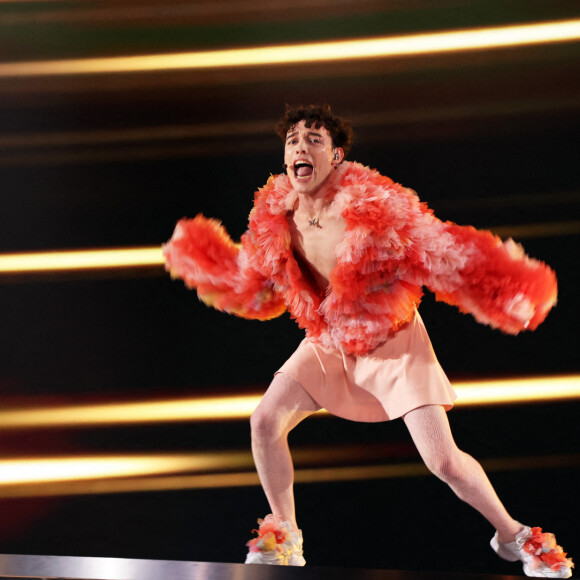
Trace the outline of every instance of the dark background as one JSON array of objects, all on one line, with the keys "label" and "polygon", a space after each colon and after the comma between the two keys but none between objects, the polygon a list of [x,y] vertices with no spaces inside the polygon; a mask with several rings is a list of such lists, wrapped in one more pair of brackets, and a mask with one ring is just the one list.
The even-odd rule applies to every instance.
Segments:
[{"label": "dark background", "polygon": [[[420,310],[442,365],[452,380],[577,373],[579,178],[580,43],[362,61],[202,71],[9,77],[0,70],[0,252],[159,245],[170,237],[176,219],[201,213],[221,219],[235,239],[244,232],[254,190],[282,168],[282,146],[271,128],[287,103],[330,102],[336,112],[350,119],[358,135],[350,156],[415,189],[441,219],[493,230],[522,242],[529,254],[550,264],[559,275],[559,304],[538,331],[511,338],[481,325],[427,295]],[[295,348],[302,335],[287,316],[265,323],[241,320],[207,309],[179,282],[172,282],[161,268],[80,274],[0,275],[0,398],[6,403],[155,398],[264,390],[272,374]],[[380,36],[580,17],[576,2],[446,0],[403,2],[353,1],[271,2],[92,2],[79,0],[67,2],[0,2],[0,60],[12,62],[159,53]],[[259,487],[0,500],[0,552],[226,561],[241,561],[250,529],[267,508]],[[309,564],[394,568],[516,572],[489,552],[490,527],[432,477],[390,479],[297,485],[298,508]],[[578,402],[454,410],[450,417],[458,444],[481,459],[567,455],[569,465],[521,470],[490,470],[490,477],[515,518],[553,530],[572,555],[580,553],[580,542],[574,526],[578,508]],[[63,453],[237,449],[248,450],[250,429],[244,421],[133,428],[32,430],[0,433],[1,454],[7,457]],[[384,444],[407,450],[407,460],[416,461],[402,422],[369,426],[327,418],[303,423],[292,436],[294,445]]]}]

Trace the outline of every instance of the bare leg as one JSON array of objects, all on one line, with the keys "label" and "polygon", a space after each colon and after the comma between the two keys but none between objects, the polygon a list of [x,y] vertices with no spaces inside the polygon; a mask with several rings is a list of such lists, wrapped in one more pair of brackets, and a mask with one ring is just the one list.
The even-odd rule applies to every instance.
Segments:
[{"label": "bare leg", "polygon": [[454,442],[445,410],[437,404],[418,408],[406,414],[404,420],[416,446],[427,467],[438,477],[449,485],[458,497],[480,512],[495,528],[502,542],[511,542],[517,533],[522,529],[522,525],[510,516],[498,497],[482,467],[474,458],[460,450]]},{"label": "bare leg", "polygon": [[265,493],[273,515],[297,528],[293,490],[294,470],[287,439],[289,432],[301,421],[320,408],[300,384],[286,374],[279,373],[275,377],[251,418],[252,442],[252,450],[255,464]]}]

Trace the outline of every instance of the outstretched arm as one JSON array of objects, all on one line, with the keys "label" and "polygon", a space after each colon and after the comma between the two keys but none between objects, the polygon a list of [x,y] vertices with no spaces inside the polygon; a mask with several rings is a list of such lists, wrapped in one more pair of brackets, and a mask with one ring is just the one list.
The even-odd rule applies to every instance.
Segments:
[{"label": "outstretched arm", "polygon": [[220,222],[199,215],[192,219],[182,219],[177,224],[172,238],[162,247],[166,262],[166,268],[174,278],[181,278],[188,288],[197,290],[198,297],[206,304],[215,308],[244,318],[266,320],[280,316],[286,308],[281,297],[274,292],[273,286],[258,270],[253,263],[249,250],[234,243]]},{"label": "outstretched arm", "polygon": [[438,220],[425,206],[414,202],[413,219],[407,231],[412,242],[411,251],[417,279],[437,294],[437,299],[456,306],[464,313],[471,313],[478,321],[512,334],[516,334],[525,329],[533,330],[544,320],[557,298],[557,285],[555,273],[545,264],[526,255],[522,247],[510,239],[505,242],[490,232]]}]

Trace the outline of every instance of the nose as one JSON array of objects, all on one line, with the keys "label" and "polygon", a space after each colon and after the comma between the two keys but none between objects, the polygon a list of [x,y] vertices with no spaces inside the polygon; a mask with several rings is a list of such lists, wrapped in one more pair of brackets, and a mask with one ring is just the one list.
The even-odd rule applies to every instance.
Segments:
[{"label": "nose", "polygon": [[299,135],[297,141],[295,145],[295,151],[298,153],[302,153],[307,151],[307,140],[305,136]]}]

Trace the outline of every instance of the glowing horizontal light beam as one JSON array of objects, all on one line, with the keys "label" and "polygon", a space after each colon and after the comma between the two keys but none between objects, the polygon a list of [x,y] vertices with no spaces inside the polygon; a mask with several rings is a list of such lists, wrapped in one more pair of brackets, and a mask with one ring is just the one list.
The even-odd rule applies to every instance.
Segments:
[{"label": "glowing horizontal light beam", "polygon": [[260,394],[253,395],[157,401],[148,401],[85,405],[52,406],[48,408],[41,407],[13,410],[0,409],[0,429],[28,427],[50,427],[130,424],[238,419],[248,418],[259,402]]},{"label": "glowing horizontal light beam", "polygon": [[[13,409],[3,408],[0,412],[0,430],[28,428],[59,428],[180,422],[193,421],[246,420],[260,402],[261,394],[246,395],[221,397],[128,402],[92,405],[69,405]],[[453,384],[458,396],[456,407],[468,406],[539,402],[580,398],[580,375],[569,376],[466,382]],[[317,415],[326,415],[326,411],[320,411]]]},{"label": "glowing horizontal light beam", "polygon": [[0,64],[0,78],[86,74],[100,74],[138,72],[184,69],[192,70],[321,62],[393,57],[510,47],[521,45],[576,41],[580,39],[580,19],[540,23],[439,32],[353,40],[321,42],[296,45],[286,45],[166,54],[8,63]]},{"label": "glowing horizontal light beam", "polygon": [[100,456],[18,459],[3,459],[0,463],[0,486],[19,484],[48,483],[93,479],[150,475],[185,472],[194,472],[232,468],[237,469],[251,466],[251,455],[237,452],[214,453],[204,454],[169,454],[122,456]]},{"label": "glowing horizontal light beam", "polygon": [[80,250],[5,254],[0,256],[0,272],[9,273],[17,273],[47,271],[81,270],[92,269],[137,267],[162,265],[164,262],[161,247],[128,248],[99,250]]},{"label": "glowing horizontal light beam", "polygon": [[566,376],[546,377],[536,377],[454,383],[454,387],[458,395],[457,406],[466,406],[492,404],[523,403],[580,398],[580,375],[570,375]]},{"label": "glowing horizontal light beam", "polygon": [[502,238],[511,237],[518,239],[531,238],[549,237],[567,235],[576,235],[580,233],[580,220],[568,220],[570,221],[550,222],[523,224],[517,224],[504,226],[490,227],[491,231]]},{"label": "glowing horizontal light beam", "polygon": [[[93,458],[72,458],[34,459],[10,461],[5,471],[0,476],[7,476],[7,480],[0,484],[0,498],[58,496],[90,494],[121,493],[256,486],[260,484],[249,452],[222,453],[215,465],[222,463],[227,472],[190,473],[187,468],[193,465],[192,458],[183,457],[180,464],[179,459],[171,456],[125,456]],[[327,465],[319,449],[321,465],[315,468],[297,468],[295,472],[296,483],[313,483],[417,477],[429,476],[430,472],[422,462],[384,463],[385,455],[379,458],[380,464],[356,465]],[[580,454],[555,455],[483,459],[481,463],[487,472],[495,472],[520,470],[555,469],[580,465]],[[346,462],[358,459],[341,447],[340,454]],[[129,468],[119,469],[126,461]],[[234,463],[225,465],[232,458]]]},{"label": "glowing horizontal light beam", "polygon": [[[12,274],[42,272],[66,271],[117,268],[128,268],[150,266],[162,266],[164,262],[161,246],[149,246],[147,247],[60,251],[0,254],[0,273]],[[580,220],[532,224],[497,226],[489,228],[500,237],[513,237],[519,239],[530,237],[572,235],[580,233]]]}]

